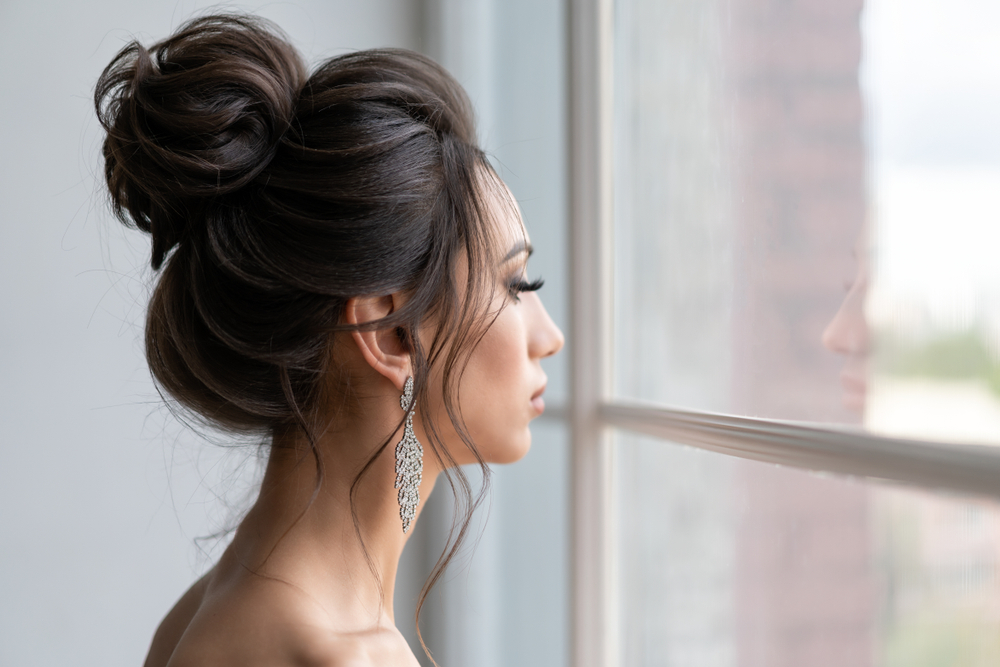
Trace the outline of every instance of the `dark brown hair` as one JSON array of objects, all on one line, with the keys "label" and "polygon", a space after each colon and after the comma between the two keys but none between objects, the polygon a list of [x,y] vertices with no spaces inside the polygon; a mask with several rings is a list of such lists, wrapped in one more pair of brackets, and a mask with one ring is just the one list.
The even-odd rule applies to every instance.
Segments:
[{"label": "dark brown hair", "polygon": [[[469,353],[489,324],[485,307],[495,283],[496,239],[487,220],[486,192],[498,182],[476,140],[470,104],[463,90],[445,70],[426,57],[404,50],[366,50],[326,60],[309,75],[297,52],[273,25],[253,16],[215,15],[191,20],[169,38],[147,49],[133,41],[116,56],[97,82],[94,105],[107,135],[103,147],[107,183],[116,217],[152,235],[152,267],[161,271],[148,308],[145,347],[151,371],[161,390],[209,424],[236,432],[273,435],[300,428],[308,440],[317,466],[316,490],[322,482],[322,466],[315,439],[316,413],[329,368],[332,334],[347,329],[340,317],[349,297],[407,292],[405,307],[367,328],[394,328],[412,350],[417,414],[425,414],[428,368],[442,365],[444,402],[455,428],[489,474],[466,431],[455,403],[456,388]],[[417,612],[466,534],[471,513],[487,489],[473,497],[470,485],[441,443],[435,425],[425,420],[431,446],[466,513],[420,595]],[[415,332],[429,317],[441,325],[428,349],[423,349]],[[456,260],[465,255],[470,268],[465,288],[454,284]],[[359,481],[388,443],[384,442],[355,480],[352,495]]]}]

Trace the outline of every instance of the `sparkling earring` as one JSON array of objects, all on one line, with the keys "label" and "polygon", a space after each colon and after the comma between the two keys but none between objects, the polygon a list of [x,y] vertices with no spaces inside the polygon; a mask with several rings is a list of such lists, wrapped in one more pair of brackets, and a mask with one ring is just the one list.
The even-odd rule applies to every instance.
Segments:
[{"label": "sparkling earring", "polygon": [[422,478],[423,460],[423,448],[415,436],[412,425],[413,413],[411,409],[413,401],[413,377],[409,376],[406,381],[400,404],[406,415],[403,437],[397,445],[395,451],[395,464],[396,478],[394,488],[398,489],[398,500],[403,534],[407,532],[416,514],[416,509],[419,503],[419,488]]}]

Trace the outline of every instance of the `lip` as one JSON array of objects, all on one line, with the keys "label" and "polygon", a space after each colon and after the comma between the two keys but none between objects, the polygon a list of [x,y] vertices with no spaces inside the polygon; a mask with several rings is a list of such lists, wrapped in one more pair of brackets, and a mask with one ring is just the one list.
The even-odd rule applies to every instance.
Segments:
[{"label": "lip", "polygon": [[543,395],[547,385],[544,385],[536,391],[531,397],[530,402],[533,408],[539,415],[543,413],[545,409],[545,404]]}]

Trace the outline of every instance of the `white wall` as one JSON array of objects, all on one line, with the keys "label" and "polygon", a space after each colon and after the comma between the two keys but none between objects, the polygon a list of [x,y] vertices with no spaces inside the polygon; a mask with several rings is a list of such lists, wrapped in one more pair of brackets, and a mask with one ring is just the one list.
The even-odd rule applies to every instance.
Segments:
[{"label": "white wall", "polygon": [[[99,133],[92,109],[92,88],[102,68],[133,34],[146,41],[162,38],[207,2],[22,0],[0,2],[0,441],[0,666],[64,665],[106,667],[141,664],[154,627],[176,598],[207,564],[191,540],[218,528],[227,511],[213,496],[229,489],[234,504],[242,487],[223,473],[252,454],[244,448],[226,456],[176,425],[161,407],[147,373],[140,342],[146,296],[147,241],[141,235],[126,233],[109,217],[100,188]],[[298,0],[288,3],[229,6],[254,10],[278,22],[310,58],[373,46],[420,47],[421,6],[406,0]]]}]

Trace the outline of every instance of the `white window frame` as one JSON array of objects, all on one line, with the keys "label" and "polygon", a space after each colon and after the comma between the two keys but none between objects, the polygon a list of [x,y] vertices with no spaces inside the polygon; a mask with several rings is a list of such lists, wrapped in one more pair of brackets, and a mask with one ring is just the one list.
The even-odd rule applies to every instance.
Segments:
[{"label": "white window frame", "polygon": [[615,667],[618,663],[618,612],[615,589],[615,521],[611,429],[622,429],[737,457],[819,471],[895,481],[928,489],[946,490],[1000,498],[1000,448],[949,444],[876,436],[857,429],[813,423],[751,418],[667,407],[634,404],[614,400],[610,390],[611,347],[613,183],[613,58],[614,0],[568,0],[569,93],[570,335],[571,529],[571,664],[575,667]]}]

